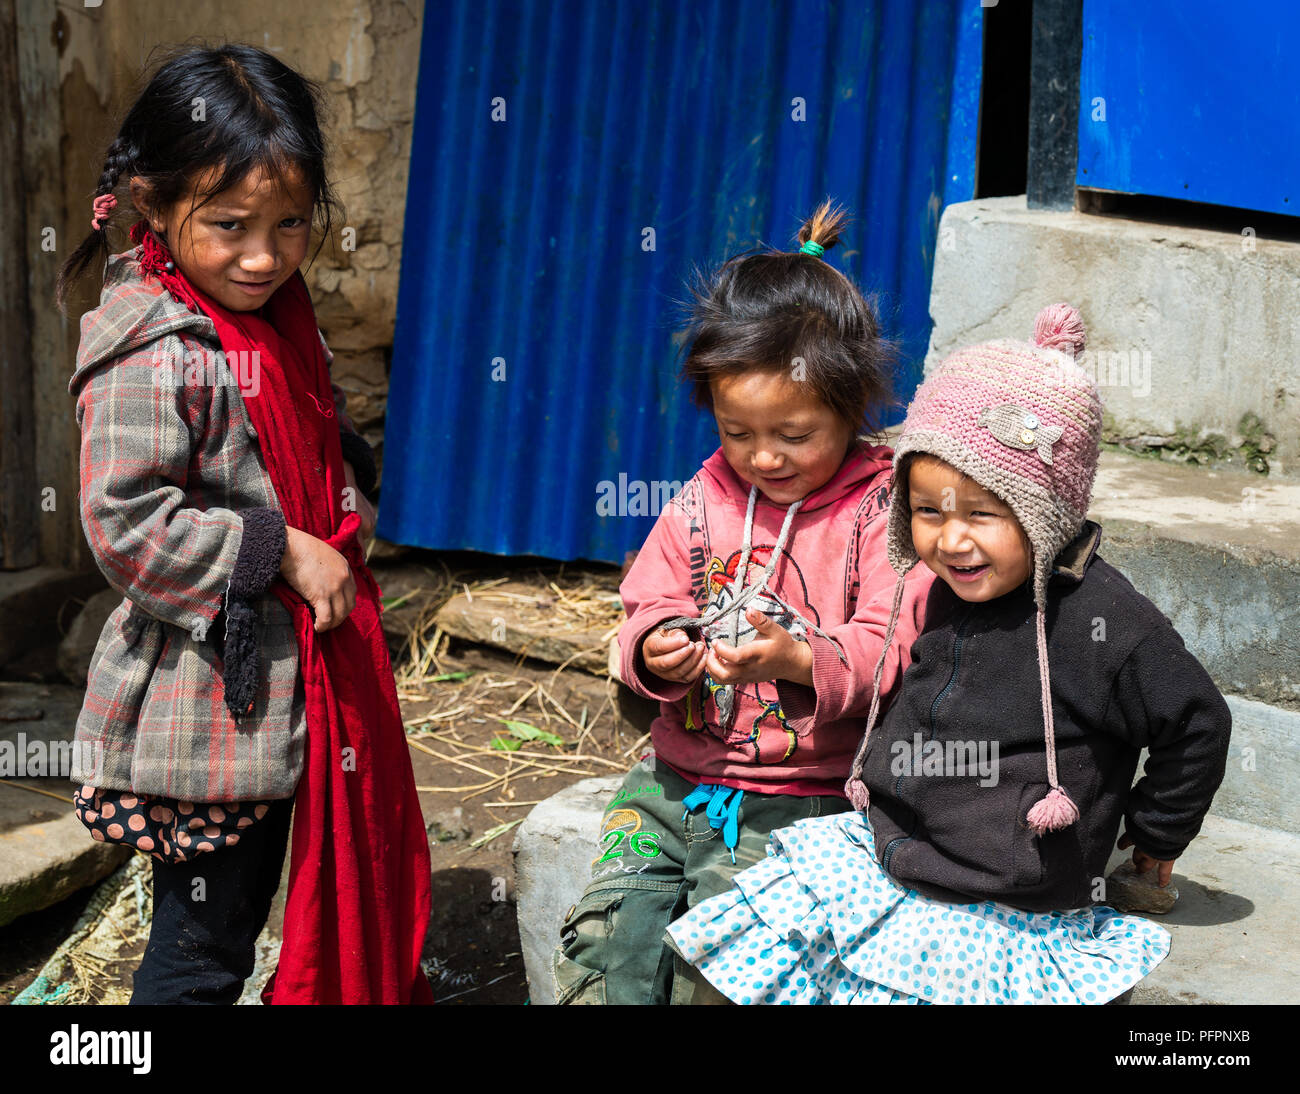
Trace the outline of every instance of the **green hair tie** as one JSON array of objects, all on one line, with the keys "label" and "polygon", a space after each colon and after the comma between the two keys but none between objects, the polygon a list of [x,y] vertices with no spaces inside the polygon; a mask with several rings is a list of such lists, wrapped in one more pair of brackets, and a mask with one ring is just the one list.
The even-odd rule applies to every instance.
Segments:
[{"label": "green hair tie", "polygon": [[800,249],[800,253],[809,254],[819,258],[824,254],[825,248],[821,245],[811,240],[803,244]]}]

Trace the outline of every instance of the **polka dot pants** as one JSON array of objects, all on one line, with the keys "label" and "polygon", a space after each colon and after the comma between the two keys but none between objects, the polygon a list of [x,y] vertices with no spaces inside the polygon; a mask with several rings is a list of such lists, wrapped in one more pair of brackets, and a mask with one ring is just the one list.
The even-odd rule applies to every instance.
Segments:
[{"label": "polka dot pants", "polygon": [[74,793],[74,805],[77,816],[96,840],[132,846],[160,861],[171,863],[189,862],[199,854],[238,844],[247,829],[266,816],[270,802],[199,803],[132,793],[125,791],[82,786]]}]

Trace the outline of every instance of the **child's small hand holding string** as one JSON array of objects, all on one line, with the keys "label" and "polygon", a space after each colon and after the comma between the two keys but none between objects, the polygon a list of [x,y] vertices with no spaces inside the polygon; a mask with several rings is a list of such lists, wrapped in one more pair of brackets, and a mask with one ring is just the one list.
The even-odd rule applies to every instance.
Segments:
[{"label": "child's small hand holding string", "polygon": [[642,654],[648,670],[663,679],[678,683],[693,683],[704,670],[705,645],[702,640],[691,641],[686,632],[680,629],[664,631],[656,629],[648,634],[642,644]]},{"label": "child's small hand holding string", "polygon": [[1131,838],[1124,834],[1119,840],[1117,845],[1120,850],[1134,847],[1133,857],[1132,861],[1136,870],[1142,875],[1159,866],[1159,871],[1157,877],[1159,887],[1166,887],[1171,881],[1175,859],[1159,860],[1138,849]]},{"label": "child's small hand holding string", "polygon": [[810,646],[792,637],[787,630],[759,610],[748,608],[745,617],[761,636],[738,648],[720,640],[713,642],[704,663],[713,680],[719,684],[745,684],[781,679],[809,686],[813,685],[813,654]]},{"label": "child's small hand holding string", "polygon": [[286,547],[280,571],[286,582],[306,600],[312,609],[315,633],[322,633],[342,624],[354,608],[357,594],[351,567],[343,555],[323,541],[301,530],[286,526]]}]

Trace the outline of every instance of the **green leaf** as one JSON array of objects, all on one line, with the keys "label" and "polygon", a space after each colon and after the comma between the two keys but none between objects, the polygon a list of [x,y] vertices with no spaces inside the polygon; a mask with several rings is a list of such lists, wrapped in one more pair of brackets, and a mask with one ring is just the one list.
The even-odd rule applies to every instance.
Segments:
[{"label": "green leaf", "polygon": [[493,749],[510,752],[520,750],[524,741],[510,738],[497,737],[492,740],[491,745]]},{"label": "green leaf", "polygon": [[558,747],[562,747],[565,743],[564,739],[556,734],[524,722],[505,720],[501,720],[511,734],[520,741],[538,741]]}]

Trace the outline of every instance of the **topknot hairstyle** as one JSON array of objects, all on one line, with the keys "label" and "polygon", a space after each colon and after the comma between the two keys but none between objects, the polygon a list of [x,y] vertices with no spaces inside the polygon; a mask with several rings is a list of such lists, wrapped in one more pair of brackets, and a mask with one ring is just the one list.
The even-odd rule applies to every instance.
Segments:
[{"label": "topknot hairstyle", "polygon": [[[692,397],[699,406],[712,409],[711,382],[723,377],[757,369],[801,375],[819,399],[854,429],[874,433],[880,429],[880,415],[892,399],[892,368],[896,346],[882,338],[875,307],[849,278],[821,258],[805,252],[752,249],[728,259],[711,276],[698,271],[690,288],[691,299],[686,305],[690,320],[682,379],[692,384]],[[836,245],[849,219],[846,210],[827,199],[804,221],[797,234],[799,244],[814,243],[828,251]]]},{"label": "topknot hairstyle", "polygon": [[[168,208],[187,195],[205,171],[215,175],[197,204],[205,204],[259,167],[281,182],[288,168],[296,168],[315,197],[314,209],[321,242],[328,236],[339,204],[327,180],[325,147],[318,121],[324,102],[320,87],[265,51],[246,45],[232,44],[214,48],[183,46],[169,50],[128,112],[108,148],[94,197],[113,194],[121,182],[137,175],[149,186],[155,207]],[[61,269],[56,286],[56,301],[62,309],[70,286],[96,257],[102,262],[109,254],[106,223],[86,236]]]}]

